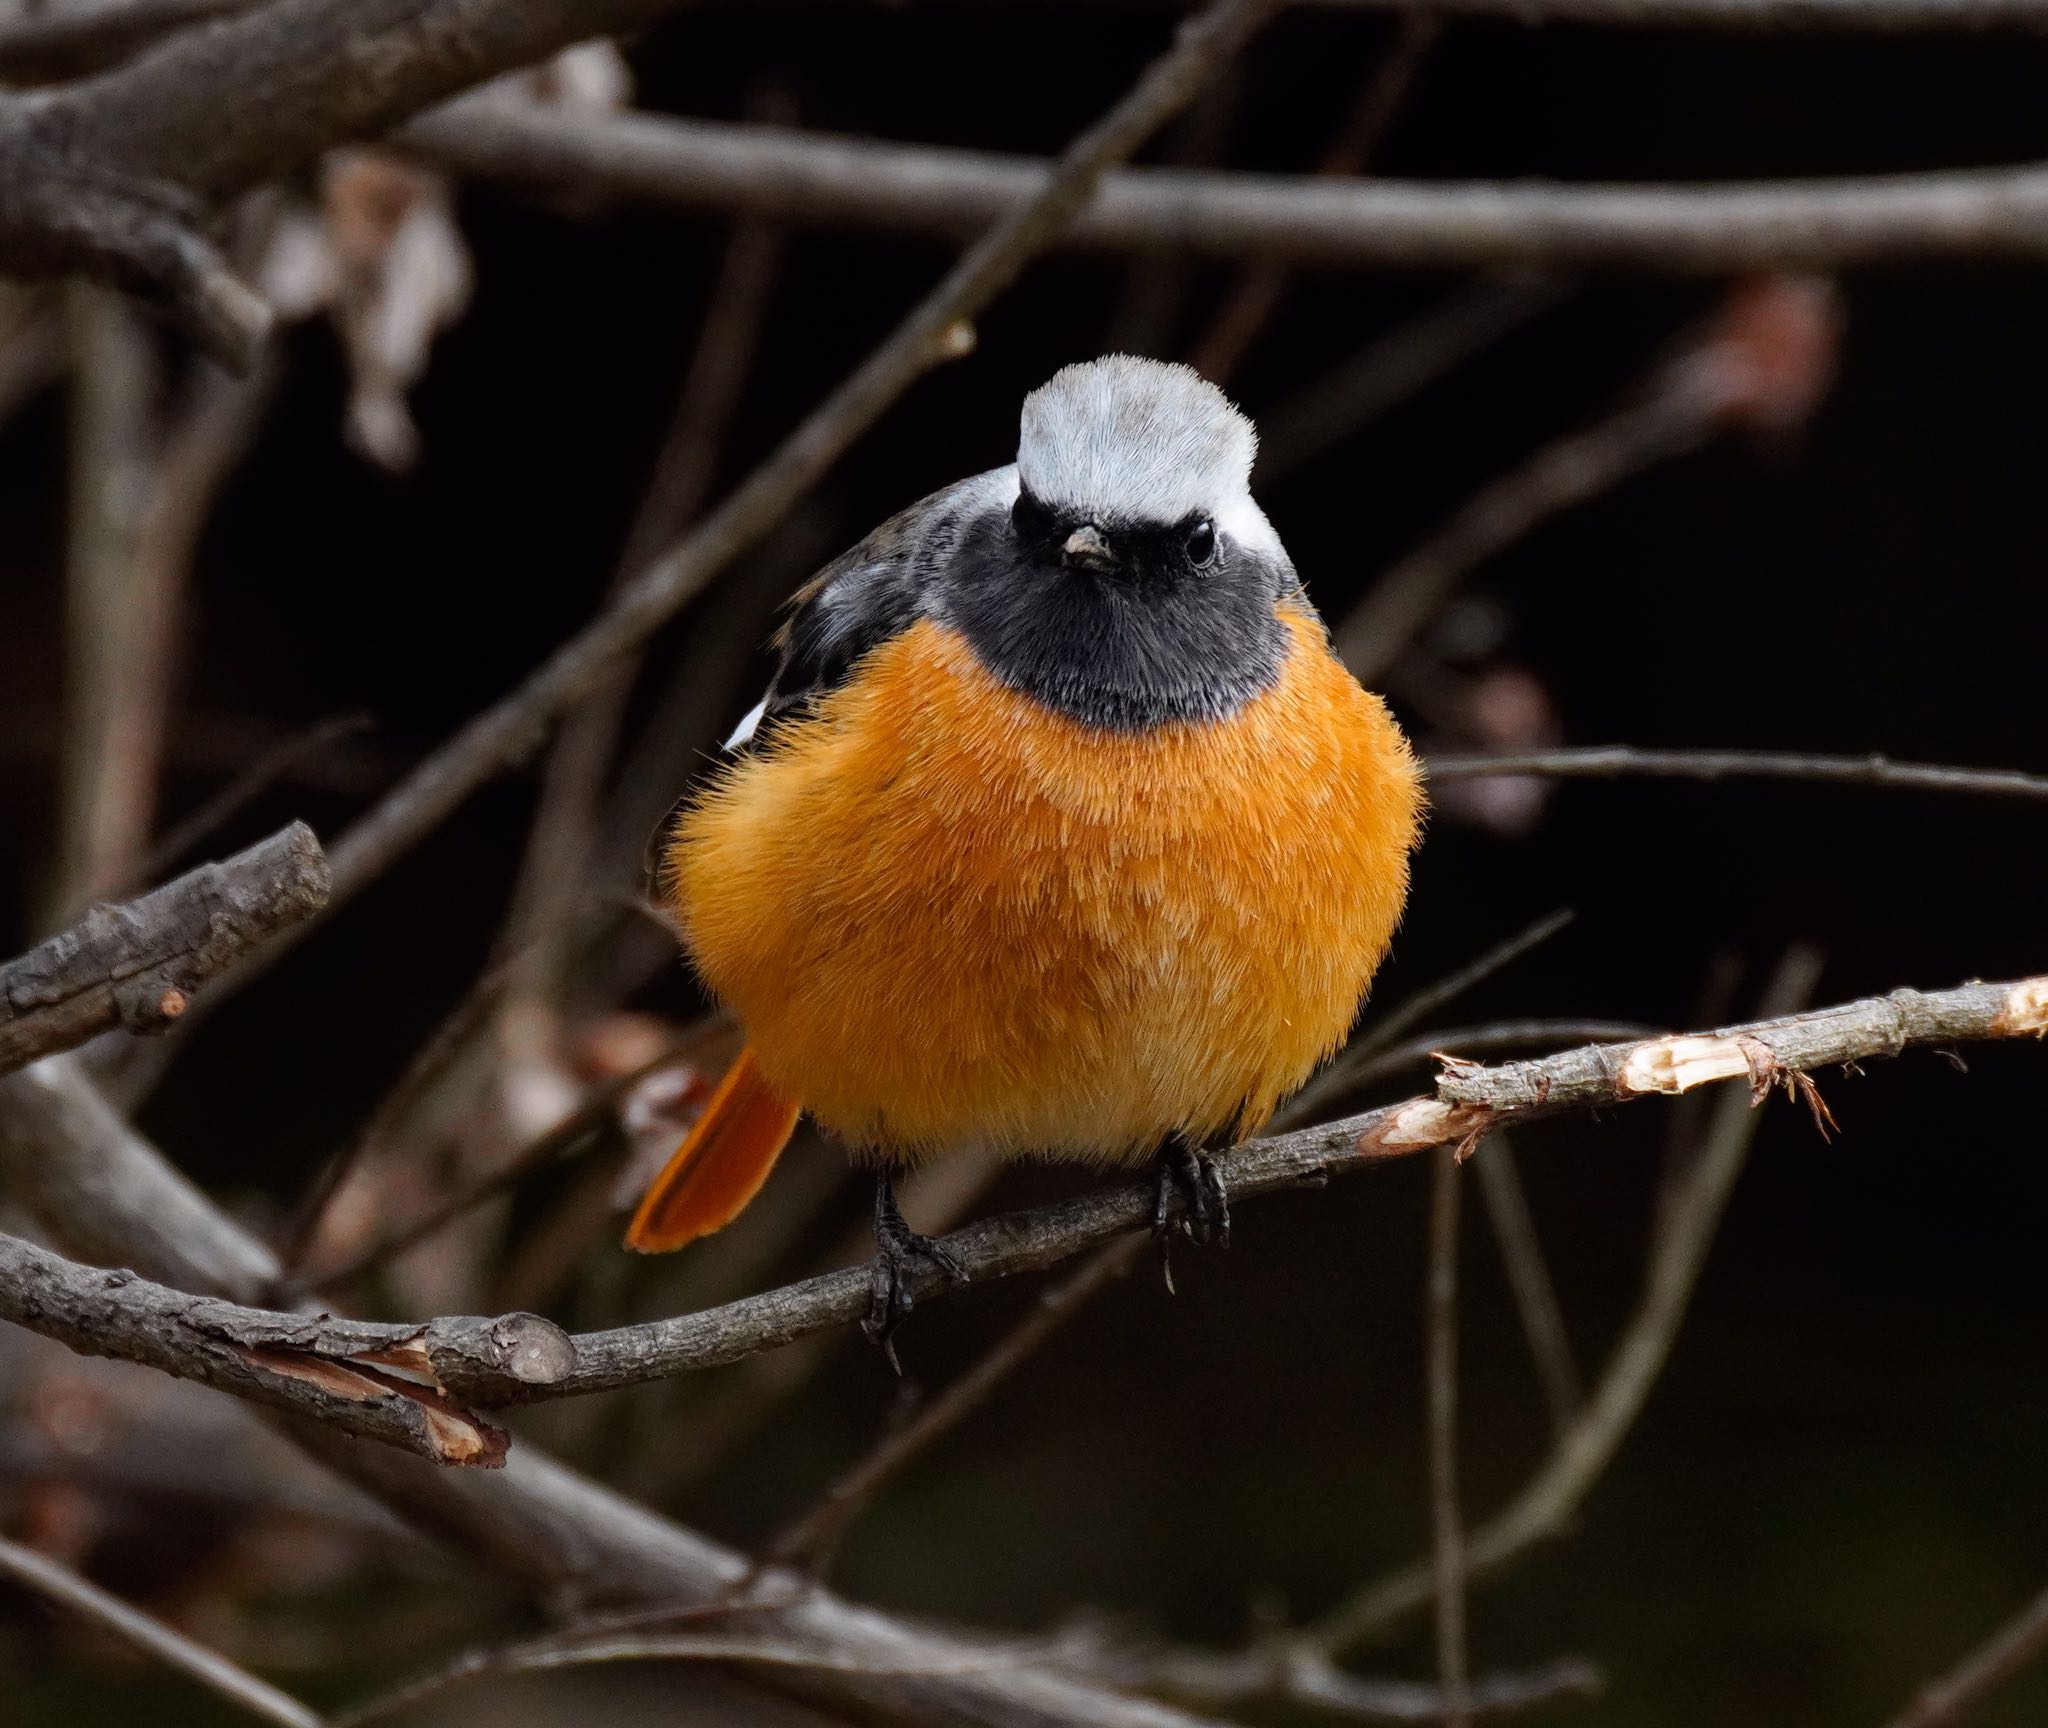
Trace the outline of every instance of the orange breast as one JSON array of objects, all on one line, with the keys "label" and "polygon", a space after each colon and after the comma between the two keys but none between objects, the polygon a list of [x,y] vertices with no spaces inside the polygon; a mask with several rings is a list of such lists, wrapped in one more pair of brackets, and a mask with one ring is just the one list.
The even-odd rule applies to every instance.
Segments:
[{"label": "orange breast", "polygon": [[870,654],[854,680],[713,782],[680,821],[666,859],[676,905],[701,975],[741,1019],[764,1075],[855,1148],[906,1159],[960,1144],[1101,1161],[1147,1156],[1175,1129],[1206,1141],[1255,1130],[1343,1036],[1401,912],[1422,799],[1412,754],[1384,710],[1329,654],[1319,622],[1288,610],[1294,646],[1277,684],[1227,721],[1113,733],[1066,719],[996,681],[958,635],[926,621]]}]

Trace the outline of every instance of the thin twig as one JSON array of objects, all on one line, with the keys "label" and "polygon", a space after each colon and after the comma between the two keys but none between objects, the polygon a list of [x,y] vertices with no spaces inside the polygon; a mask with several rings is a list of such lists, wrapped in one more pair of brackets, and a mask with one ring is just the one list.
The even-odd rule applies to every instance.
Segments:
[{"label": "thin twig", "polygon": [[[666,435],[612,579],[609,593],[616,595],[696,518],[711,490],[732,415],[740,402],[782,255],[782,232],[769,223],[742,222],[727,245]],[[508,1026],[539,1018],[548,1026],[540,1041],[551,1044],[553,1011],[570,940],[568,913],[589,884],[605,776],[613,757],[640,656],[625,655],[608,680],[568,714],[549,753],[508,925],[508,942],[529,954],[517,969]]]},{"label": "thin twig", "polygon": [[[1113,1679],[1198,1708],[1231,1711],[1259,1705],[1288,1705],[1325,1720],[1370,1725],[1441,1725],[1450,1717],[1452,1705],[1440,1686],[1360,1675],[1341,1669],[1311,1643],[1296,1636],[1270,1639],[1240,1651],[1218,1652],[1180,1647],[1109,1651],[1088,1666]],[[1565,1658],[1528,1672],[1486,1674],[1473,1679],[1466,1692],[1471,1722],[1495,1722],[1557,1704],[1595,1699],[1603,1688],[1603,1675],[1589,1662]]]},{"label": "thin twig", "polygon": [[[649,1061],[597,1085],[563,1119],[490,1169],[481,1171],[449,1191],[416,1218],[400,1224],[333,1266],[297,1269],[278,1287],[277,1298],[293,1300],[346,1288],[370,1276],[460,1218],[566,1154],[609,1122],[620,1099],[651,1073],[681,1061],[723,1026],[714,1020],[700,1025]],[[359,1144],[374,1145],[379,1142],[367,1135]]]},{"label": "thin twig", "polygon": [[1432,756],[1425,765],[1432,781],[1511,776],[1555,778],[1667,778],[1710,782],[1747,778],[1997,797],[2048,799],[2048,776],[2017,771],[1896,762],[1881,754],[1835,755],[1772,751],[1657,749],[1612,745],[1539,751],[1450,753]]},{"label": "thin twig", "polygon": [[155,441],[160,369],[153,336],[133,306],[97,286],[73,285],[64,297],[74,389],[70,392],[68,525],[66,539],[65,708],[52,921],[75,916],[79,909],[132,883],[145,850],[153,812],[162,715],[155,698],[172,648],[165,596],[136,555]]},{"label": "thin twig", "polygon": [[305,1705],[181,1633],[107,1593],[81,1575],[28,1548],[0,1536],[0,1575],[198,1682],[245,1713],[285,1728],[322,1728],[321,1718]]},{"label": "thin twig", "polygon": [[1476,354],[1551,310],[1567,293],[1563,283],[1527,272],[1482,279],[1452,292],[1443,301],[1370,341],[1353,355],[1318,368],[1315,376],[1261,414],[1256,478],[1260,487],[1269,487],[1441,379]]},{"label": "thin twig", "polygon": [[1467,1728],[1470,1720],[1468,1635],[1466,1622],[1463,1529],[1458,1493],[1457,1390],[1458,1342],[1458,1263],[1462,1173],[1458,1148],[1446,1147],[1436,1153],[1431,1186],[1426,1317],[1427,1445],[1432,1516],[1436,1651],[1447,1728]]},{"label": "thin twig", "polygon": [[1959,1665],[1922,1690],[1904,1712],[1895,1718],[1888,1728],[1945,1728],[1964,1719],[1988,1693],[2048,1651],[2048,1591],[2044,1591]]},{"label": "thin twig", "polygon": [[1584,1403],[1583,1385],[1508,1135],[1499,1133],[1489,1137],[1475,1158],[1480,1188],[1529,1348],[1551,1414],[1555,1439],[1562,1439]]},{"label": "thin twig", "polygon": [[193,994],[243,955],[317,912],[327,892],[327,862],[311,830],[298,823],[222,863],[203,865],[134,902],[94,908],[78,924],[17,959],[0,963],[0,1075],[118,1026],[135,1033],[162,1032],[186,1012]]},{"label": "thin twig", "polygon": [[835,1480],[816,1504],[785,1527],[765,1549],[764,1564],[816,1570],[838,1546],[851,1523],[861,1515],[887,1483],[982,1404],[1057,1331],[1129,1268],[1146,1245],[1143,1237],[1132,1237],[1111,1243],[1096,1251],[1075,1271],[1038,1295],[1030,1314],[941,1393],[923,1405],[910,1420],[883,1437],[863,1459]]},{"label": "thin twig", "polygon": [[1464,575],[1550,519],[1604,494],[1643,469],[1695,449],[1711,437],[1722,422],[1723,406],[1698,370],[1666,366],[1650,391],[1594,423],[1566,434],[1478,492],[1437,531],[1378,578],[1332,633],[1338,652],[1364,683],[1373,684],[1395,666]]},{"label": "thin twig", "polygon": [[365,734],[373,724],[367,711],[333,716],[270,746],[232,775],[221,787],[160,834],[141,871],[145,878],[156,876],[181,861],[296,770],[338,744]]},{"label": "thin twig", "polygon": [[[1573,1425],[1506,1507],[1467,1535],[1465,1550],[1469,1578],[1493,1574],[1530,1547],[1563,1531],[1615,1454],[1661,1373],[1761,1117],[1741,1090],[1731,1088],[1719,1099],[1701,1156],[1687,1170],[1652,1241],[1642,1302],[1612,1351],[1598,1382]],[[1357,1591],[1312,1628],[1319,1643],[1334,1657],[1431,1600],[1435,1575],[1425,1559]],[[1685,1091],[1702,1080],[1706,1069],[1689,1067],[1695,1057],[1712,1067],[1718,1045],[1742,1065],[1748,1049],[1740,1032],[1716,1040],[1681,1038],[1657,1041],[1668,1057],[1661,1063],[1662,1085]],[[1806,999],[1818,974],[1818,957],[1797,949],[1783,963],[1765,992],[1764,1007],[1773,1011]],[[1781,1070],[1767,1053],[1747,1070],[1752,1087],[1804,1069],[1796,1059]],[[1759,1024],[1826,1021],[1830,1009]],[[2041,981],[2043,1024],[2048,1027],[2048,980]]]},{"label": "thin twig", "polygon": [[1331,1099],[1357,1088],[1359,1074],[1375,1056],[1440,1009],[1565,929],[1577,914],[1562,907],[1509,936],[1368,1024],[1328,1066],[1288,1102],[1279,1120],[1287,1124],[1302,1122]]},{"label": "thin twig", "polygon": [[[1442,31],[1442,19],[1433,12],[1413,12],[1403,17],[1393,45],[1366,83],[1346,121],[1316,167],[1315,174],[1326,179],[1359,175],[1374,156],[1405,104],[1410,89]],[[1280,264],[1258,263],[1242,272],[1224,303],[1188,356],[1188,363],[1214,383],[1227,385],[1280,304],[1290,280],[1290,272]]]}]

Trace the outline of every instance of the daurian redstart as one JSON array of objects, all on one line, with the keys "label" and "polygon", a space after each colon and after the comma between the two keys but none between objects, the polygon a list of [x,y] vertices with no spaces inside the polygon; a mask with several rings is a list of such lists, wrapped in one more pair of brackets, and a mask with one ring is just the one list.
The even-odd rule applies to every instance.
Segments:
[{"label": "daurian redstart", "polygon": [[1157,1222],[1203,1240],[1228,1231],[1227,1198],[1206,1150],[1252,1135],[1345,1037],[1401,912],[1422,804],[1416,761],[1383,705],[1342,667],[1279,539],[1248,490],[1256,432],[1222,393],[1186,367],[1114,355],[1064,369],[1024,400],[1017,462],[957,483],[905,510],[818,574],[791,602],[770,690],[727,742],[728,759],[683,806],[664,843],[661,877],[700,976],[743,1025],[748,1045],[639,1207],[626,1240],[641,1251],[669,1250],[729,1223],[757,1192],[804,1111],[857,1158],[879,1166],[874,1330],[885,1331],[908,1305],[910,1269],[950,1258],[902,1223],[888,1172],[965,1146],[1105,1166],[1159,1160]]}]

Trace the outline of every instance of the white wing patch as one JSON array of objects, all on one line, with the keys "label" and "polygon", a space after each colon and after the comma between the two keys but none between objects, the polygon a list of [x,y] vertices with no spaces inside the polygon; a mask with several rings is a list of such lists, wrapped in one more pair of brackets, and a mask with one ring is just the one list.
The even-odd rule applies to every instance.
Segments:
[{"label": "white wing patch", "polygon": [[759,702],[742,718],[733,731],[724,741],[722,748],[728,754],[734,753],[745,747],[752,739],[767,709],[767,698]]}]

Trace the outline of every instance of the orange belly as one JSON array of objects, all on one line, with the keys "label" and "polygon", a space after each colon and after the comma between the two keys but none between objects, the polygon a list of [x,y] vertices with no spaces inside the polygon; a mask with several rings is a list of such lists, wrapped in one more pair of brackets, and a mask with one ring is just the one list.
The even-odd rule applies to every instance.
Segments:
[{"label": "orange belly", "polygon": [[667,856],[668,875],[694,963],[743,1024],[764,1076],[856,1150],[906,1160],[960,1144],[1102,1162],[1147,1157],[1175,1130],[1202,1144],[1254,1131],[1344,1036],[1401,912],[1422,800],[1413,756],[1383,707],[1330,656],[1318,621],[1285,611],[1295,645],[1276,685],[1225,721],[1115,733],[1067,719],[997,681],[956,634],[926,621],[871,653],[853,680],[716,779],[680,820]]}]

